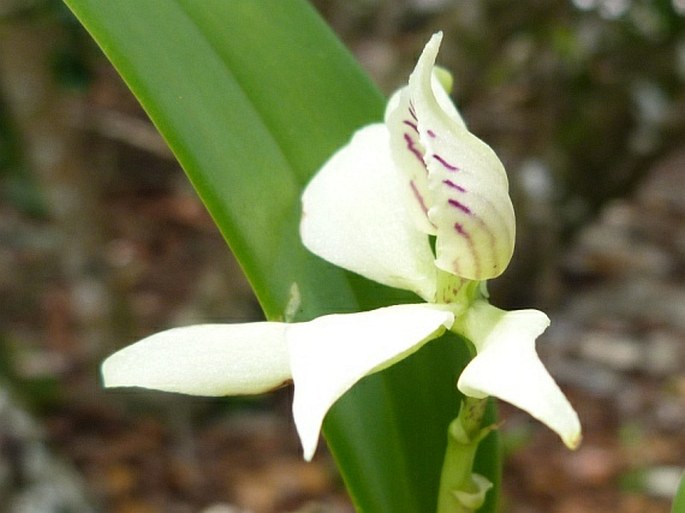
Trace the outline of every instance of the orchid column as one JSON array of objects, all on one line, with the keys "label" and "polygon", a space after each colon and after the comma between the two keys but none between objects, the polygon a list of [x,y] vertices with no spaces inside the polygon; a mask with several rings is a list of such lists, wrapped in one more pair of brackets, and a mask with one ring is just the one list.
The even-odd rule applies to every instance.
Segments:
[{"label": "orchid column", "polygon": [[515,224],[506,174],[494,151],[467,130],[433,69],[442,35],[437,33],[428,43],[406,87],[394,94],[387,107],[385,122],[364,127],[324,165],[304,191],[301,236],[305,246],[321,258],[383,284],[415,292],[425,302],[391,306],[367,312],[324,316],[305,323],[270,323],[199,325],[168,330],[151,336],[116,353],[103,364],[105,386],[136,386],[201,395],[260,394],[292,379],[295,386],[293,414],[307,460],[313,456],[324,417],[331,406],[362,377],[392,365],[449,329],[471,343],[474,357],[461,374],[457,386],[467,398],[451,430],[438,507],[439,513],[476,511],[489,484],[471,471],[471,460],[480,439],[492,428],[480,426],[484,399],[493,395],[520,407],[555,430],[569,447],[575,448],[580,440],[580,424],[575,412],[537,357],[534,340],[550,324],[546,314],[533,310],[505,312],[488,304],[484,281],[502,274],[513,253]]}]

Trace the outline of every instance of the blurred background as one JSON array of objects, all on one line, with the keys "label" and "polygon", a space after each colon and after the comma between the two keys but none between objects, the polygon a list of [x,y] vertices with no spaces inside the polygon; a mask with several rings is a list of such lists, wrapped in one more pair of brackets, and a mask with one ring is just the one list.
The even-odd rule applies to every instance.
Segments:
[{"label": "blurred background", "polygon": [[[260,310],[235,261],[167,148],[120,79],[67,9],[57,0],[0,0],[0,513],[192,513],[353,512],[330,458],[323,449],[312,464],[303,463],[289,413],[290,389],[263,398],[215,400],[138,392],[104,391],[99,387],[98,364],[110,352],[156,330],[189,322],[258,320]],[[455,74],[454,97],[472,131],[493,146],[508,170],[518,216],[518,248],[507,275],[491,284],[494,303],[506,307],[538,307],[548,312],[554,324],[538,342],[540,353],[578,410],[586,436],[578,452],[568,452],[553,434],[514,408],[502,405],[505,458],[504,513],[667,513],[685,460],[685,0],[316,0],[315,5],[386,94],[405,82],[423,45],[436,29],[446,32],[439,62]]]}]

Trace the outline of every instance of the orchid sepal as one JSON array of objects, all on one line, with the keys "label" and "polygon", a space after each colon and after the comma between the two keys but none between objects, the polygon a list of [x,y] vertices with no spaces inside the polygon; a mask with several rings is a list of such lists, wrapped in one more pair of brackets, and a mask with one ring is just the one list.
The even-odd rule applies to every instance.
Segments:
[{"label": "orchid sepal", "polygon": [[549,318],[542,312],[535,310],[503,311],[482,300],[475,302],[455,324],[452,329],[464,335],[475,345],[477,354],[462,372],[458,381],[458,389],[468,397],[483,398],[490,396],[497,397],[522,409],[545,424],[558,434],[569,448],[575,449],[582,439],[580,422],[574,409],[540,360],[535,349],[535,340],[549,325]]},{"label": "orchid sepal", "polygon": [[267,392],[288,383],[291,378],[285,332],[288,324],[272,322],[257,322],[246,324],[203,324],[169,329],[149,336],[112,354],[102,364],[101,370],[104,387],[138,387],[201,396],[251,395]]},{"label": "orchid sepal", "polygon": [[454,323],[454,314],[446,305],[423,304],[409,304],[392,306],[361,313],[324,316],[305,323],[292,324],[288,332],[291,369],[295,387],[293,406],[294,420],[303,445],[305,459],[311,459],[317,442],[321,424],[327,411],[337,399],[363,377],[388,367],[416,351],[427,342],[437,337]]}]

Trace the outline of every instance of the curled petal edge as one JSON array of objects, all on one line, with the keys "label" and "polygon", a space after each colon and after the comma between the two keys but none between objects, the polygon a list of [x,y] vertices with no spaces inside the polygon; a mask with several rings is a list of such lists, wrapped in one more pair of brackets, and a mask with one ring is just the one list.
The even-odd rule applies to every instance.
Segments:
[{"label": "curled petal edge", "polygon": [[517,406],[542,422],[558,434],[569,448],[576,449],[581,440],[581,425],[576,412],[543,365],[535,350],[535,339],[549,326],[549,318],[543,313],[536,310],[504,311],[492,306],[485,301],[476,301],[460,321],[457,329],[476,345],[477,355],[465,368],[458,381],[458,389],[467,396],[481,398],[491,395]]}]

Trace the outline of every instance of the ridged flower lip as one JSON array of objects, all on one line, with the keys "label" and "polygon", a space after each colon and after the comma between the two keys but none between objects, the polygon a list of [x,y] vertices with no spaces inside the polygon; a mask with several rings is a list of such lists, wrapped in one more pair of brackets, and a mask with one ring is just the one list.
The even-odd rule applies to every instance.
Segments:
[{"label": "ridged flower lip", "polygon": [[504,167],[492,149],[469,131],[435,73],[435,62],[442,37],[438,32],[428,42],[406,86],[393,95],[386,110],[385,122],[391,137],[392,155],[413,203],[409,208],[416,226],[425,233],[436,235],[435,266],[444,271],[470,280],[483,280],[496,277],[505,270],[513,254],[515,235],[515,221],[513,207],[508,191],[508,181]]}]

